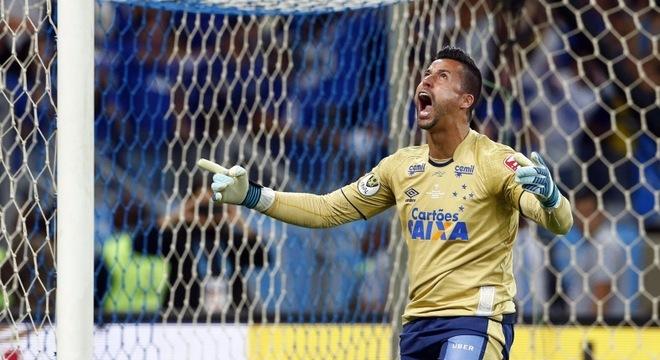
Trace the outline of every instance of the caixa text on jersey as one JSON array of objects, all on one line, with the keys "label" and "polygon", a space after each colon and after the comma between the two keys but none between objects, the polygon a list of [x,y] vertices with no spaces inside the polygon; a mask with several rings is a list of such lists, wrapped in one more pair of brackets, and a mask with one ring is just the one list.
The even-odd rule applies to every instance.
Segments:
[{"label": "caixa text on jersey", "polygon": [[407,222],[409,234],[412,240],[461,240],[465,241],[469,240],[469,235],[466,223],[460,220],[458,213],[443,212],[442,210],[424,211],[417,208],[413,208],[410,214],[410,218]]}]

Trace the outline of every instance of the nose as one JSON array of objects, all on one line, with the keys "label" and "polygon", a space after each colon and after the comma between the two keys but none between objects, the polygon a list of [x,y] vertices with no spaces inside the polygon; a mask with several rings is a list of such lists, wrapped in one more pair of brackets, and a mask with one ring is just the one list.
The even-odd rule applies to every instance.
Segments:
[{"label": "nose", "polygon": [[426,87],[429,88],[431,87],[431,83],[430,79],[431,75],[423,75],[421,82],[422,87]]}]

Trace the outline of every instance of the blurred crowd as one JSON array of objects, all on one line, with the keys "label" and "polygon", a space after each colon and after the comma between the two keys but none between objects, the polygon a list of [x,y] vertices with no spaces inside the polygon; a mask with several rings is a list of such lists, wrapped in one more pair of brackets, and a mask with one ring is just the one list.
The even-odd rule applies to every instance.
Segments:
[{"label": "blurred crowd", "polygon": [[[279,315],[282,321],[387,321],[403,302],[397,300],[406,281],[396,276],[402,262],[399,229],[390,211],[373,219],[319,232],[279,224],[245,209],[214,206],[208,192],[210,175],[194,167],[200,156],[249,168],[251,178],[275,189],[324,193],[353,181],[398,147],[423,141],[423,135],[415,128],[410,96],[430,58],[446,43],[464,47],[477,61],[485,80],[482,100],[476,111],[472,127],[523,152],[540,151],[546,155],[561,189],[574,204],[576,224],[568,235],[555,238],[522,220],[516,256],[519,307],[523,320],[548,322],[648,318],[652,311],[651,295],[660,293],[651,283],[660,276],[653,259],[660,224],[659,205],[660,174],[657,153],[660,116],[657,101],[660,66],[652,41],[660,31],[660,19],[647,1],[600,1],[548,7],[539,2],[465,1],[454,8],[430,0],[389,8],[373,8],[347,12],[268,17],[212,14],[146,8],[108,2],[97,3],[95,123],[96,168],[95,241],[97,252],[95,297],[99,321],[116,321],[118,314],[137,321],[196,319],[202,316],[218,317],[227,322]],[[55,76],[53,27],[41,7],[34,5],[34,21],[26,21],[21,11],[5,9],[0,36],[0,68],[2,72],[0,207],[5,225],[0,241],[10,255],[2,263],[0,280],[18,300],[13,311],[20,316],[29,300],[32,317],[43,318],[54,293],[53,246],[54,214],[54,95],[47,92],[46,75]],[[122,285],[127,273],[122,267],[138,265],[132,289]],[[130,301],[147,292],[156,292],[155,303]],[[123,263],[115,251],[126,238],[130,245]],[[395,32],[388,20],[407,24]],[[391,116],[401,107],[402,119]]]}]

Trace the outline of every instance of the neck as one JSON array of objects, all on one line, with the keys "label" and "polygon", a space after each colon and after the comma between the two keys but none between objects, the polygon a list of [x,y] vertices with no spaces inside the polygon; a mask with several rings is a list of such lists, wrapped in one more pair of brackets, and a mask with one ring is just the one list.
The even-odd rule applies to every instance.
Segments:
[{"label": "neck", "polygon": [[448,159],[453,157],[454,152],[458,146],[465,138],[468,134],[470,129],[466,122],[459,121],[454,123],[449,127],[433,129],[430,130],[427,135],[427,140],[429,147],[429,157],[436,159]]}]

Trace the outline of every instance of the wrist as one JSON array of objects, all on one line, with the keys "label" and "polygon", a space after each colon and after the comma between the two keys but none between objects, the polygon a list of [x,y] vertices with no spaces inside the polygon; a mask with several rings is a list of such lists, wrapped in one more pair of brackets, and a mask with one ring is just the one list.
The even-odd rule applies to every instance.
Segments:
[{"label": "wrist", "polygon": [[553,189],[549,197],[545,200],[541,202],[541,205],[548,210],[550,210],[558,208],[560,203],[560,195],[557,186],[553,184]]},{"label": "wrist", "polygon": [[247,193],[245,198],[240,205],[262,212],[268,210],[274,201],[274,191],[271,189],[250,181],[249,184]]},{"label": "wrist", "polygon": [[241,205],[252,209],[256,206],[261,196],[261,193],[263,186],[260,185],[251,181],[249,181],[248,185],[248,189],[245,197],[240,204]]},{"label": "wrist", "polygon": [[275,199],[275,191],[272,189],[267,187],[263,187],[261,192],[261,196],[257,205],[253,208],[260,212],[264,212],[268,210],[272,205]]}]

